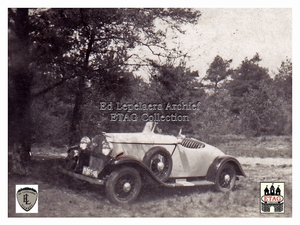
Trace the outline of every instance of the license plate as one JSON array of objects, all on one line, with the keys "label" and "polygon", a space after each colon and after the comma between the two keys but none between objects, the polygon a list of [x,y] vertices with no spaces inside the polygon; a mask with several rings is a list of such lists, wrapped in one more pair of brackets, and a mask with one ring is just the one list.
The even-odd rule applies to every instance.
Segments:
[{"label": "license plate", "polygon": [[99,178],[98,177],[99,172],[96,170],[92,170],[91,168],[87,167],[84,166],[83,169],[82,174],[88,176],[95,178]]}]

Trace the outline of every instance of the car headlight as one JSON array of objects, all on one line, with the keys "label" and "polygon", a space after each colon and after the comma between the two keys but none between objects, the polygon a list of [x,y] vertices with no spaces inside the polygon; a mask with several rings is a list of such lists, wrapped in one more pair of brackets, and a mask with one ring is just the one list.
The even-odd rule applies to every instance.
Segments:
[{"label": "car headlight", "polygon": [[107,143],[103,143],[102,149],[102,153],[106,156],[110,154],[112,152],[112,148],[110,147],[109,143],[105,142]]},{"label": "car headlight", "polygon": [[103,150],[102,148],[102,152],[105,156],[109,155],[109,153],[113,150],[105,148]]},{"label": "car headlight", "polygon": [[82,150],[85,150],[90,142],[91,142],[90,138],[89,138],[85,136],[85,137],[82,138],[80,142],[80,145],[79,145]]},{"label": "car headlight", "polygon": [[87,144],[85,143],[80,143],[80,147],[83,151],[84,150],[87,148]]}]

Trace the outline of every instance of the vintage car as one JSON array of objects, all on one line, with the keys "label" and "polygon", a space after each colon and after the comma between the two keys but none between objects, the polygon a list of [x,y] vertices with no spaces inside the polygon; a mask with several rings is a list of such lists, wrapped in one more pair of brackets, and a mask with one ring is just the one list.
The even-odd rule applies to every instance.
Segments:
[{"label": "vintage car", "polygon": [[231,191],[234,187],[238,176],[246,176],[240,164],[236,158],[225,154],[217,148],[198,140],[186,137],[179,132],[178,136],[166,135],[154,132],[157,124],[152,122],[147,122],[142,132],[136,133],[102,133],[96,136],[91,140],[87,137],[83,137],[79,145],[71,147],[67,152],[66,161],[65,165],[61,168],[61,172],[93,184],[105,185],[105,191],[106,195],[112,203],[123,204],[129,203],[135,200],[141,191],[142,184],[161,185],[167,187],[190,186],[214,185],[217,190],[223,192]]}]

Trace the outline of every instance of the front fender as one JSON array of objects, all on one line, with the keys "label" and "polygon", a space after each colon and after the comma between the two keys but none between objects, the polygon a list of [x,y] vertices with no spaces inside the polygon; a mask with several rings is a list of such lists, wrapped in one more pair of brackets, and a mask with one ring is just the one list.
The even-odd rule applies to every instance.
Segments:
[{"label": "front fender", "polygon": [[241,166],[239,162],[235,157],[227,155],[222,156],[216,157],[212,164],[211,164],[209,168],[206,176],[206,180],[214,182],[215,181],[217,172],[220,167],[226,163],[229,163],[233,165],[236,171],[237,176],[242,176],[246,177],[246,175]]},{"label": "front fender", "polygon": [[71,146],[67,151],[68,155],[71,151],[78,150],[79,152],[80,148],[79,145],[73,145],[75,146]]},{"label": "front fender", "polygon": [[158,179],[153,173],[144,163],[137,159],[133,157],[129,156],[123,156],[121,157],[116,159],[112,159],[106,168],[106,173],[109,174],[114,170],[117,168],[122,167],[132,167],[136,169],[140,174],[143,179],[148,183],[152,183],[153,182],[160,185],[167,186],[169,185],[165,183]]}]

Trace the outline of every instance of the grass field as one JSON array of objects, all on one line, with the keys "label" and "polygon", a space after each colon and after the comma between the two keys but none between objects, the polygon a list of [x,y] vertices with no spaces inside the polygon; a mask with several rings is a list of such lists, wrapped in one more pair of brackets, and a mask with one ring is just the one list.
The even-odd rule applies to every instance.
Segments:
[{"label": "grass field", "polygon": [[[33,150],[33,158],[30,167],[31,173],[27,176],[21,176],[8,173],[8,217],[15,217],[185,217],[292,217],[292,153],[290,137],[266,137],[264,140],[258,139],[232,138],[228,143],[222,142],[217,144],[224,152],[238,157],[247,176],[238,182],[234,191],[226,194],[217,192],[210,187],[199,187],[165,188],[160,187],[150,188],[143,188],[137,200],[133,204],[122,206],[113,205],[106,199],[103,187],[82,182],[61,174],[57,171],[57,167],[61,161],[60,153],[64,153],[65,149],[36,146]],[[285,214],[260,214],[260,182],[273,182],[285,182]],[[39,214],[15,214],[15,184],[39,184]],[[11,166],[9,156],[9,171]]]}]

